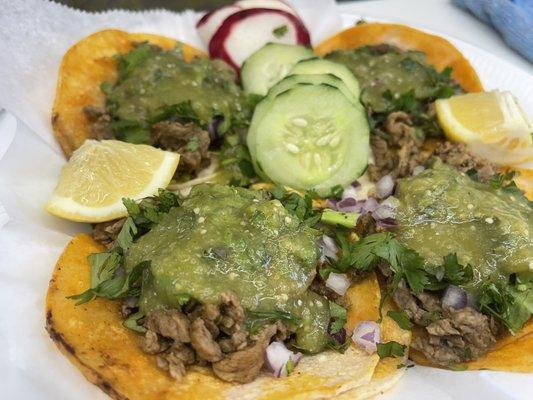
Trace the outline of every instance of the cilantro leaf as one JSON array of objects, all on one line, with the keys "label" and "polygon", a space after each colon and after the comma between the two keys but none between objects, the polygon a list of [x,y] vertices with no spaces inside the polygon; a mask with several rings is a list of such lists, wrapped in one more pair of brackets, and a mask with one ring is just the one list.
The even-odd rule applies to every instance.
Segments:
[{"label": "cilantro leaf", "polygon": [[147,42],[143,42],[138,45],[134,49],[127,53],[123,54],[118,54],[114,56],[115,61],[117,65],[118,73],[118,80],[120,81],[124,79],[137,67],[148,59],[154,52],[157,48]]},{"label": "cilantro leaf", "polygon": [[396,322],[400,327],[401,328],[405,330],[411,330],[413,326],[413,325],[410,320],[406,313],[403,311],[398,311],[390,310],[387,312],[387,316],[388,316]]},{"label": "cilantro leaf", "polygon": [[273,35],[277,38],[282,38],[288,32],[288,28],[287,25],[282,25],[276,28],[272,31]]},{"label": "cilantro leaf", "polygon": [[390,357],[396,358],[404,356],[405,352],[406,346],[395,341],[390,341],[386,343],[377,343],[377,353],[381,359],[385,358]]},{"label": "cilantro leaf", "polygon": [[514,285],[507,285],[500,282],[489,282],[484,286],[478,299],[481,312],[492,315],[501,321],[509,330],[513,334],[517,333],[529,319],[533,311],[533,283],[529,283],[526,288],[521,288]]},{"label": "cilantro leaf", "polygon": [[295,364],[292,358],[289,357],[288,361],[286,363],[285,368],[286,366],[287,375],[289,375],[294,371],[295,365]]},{"label": "cilantro leaf", "polygon": [[125,221],[117,237],[116,241],[116,245],[121,248],[123,252],[127,250],[132,243],[138,231],[132,217],[128,217]]},{"label": "cilantro leaf", "polygon": [[131,315],[125,320],[124,319],[123,326],[124,326],[129,329],[133,330],[140,333],[145,333],[147,329],[141,324],[140,325],[140,320],[141,320],[146,316],[140,311],[137,312]]},{"label": "cilantro leaf", "polygon": [[329,330],[329,334],[335,334],[339,332],[343,328],[347,321],[347,313],[346,309],[339,305],[329,300],[329,305],[331,320]]},{"label": "cilantro leaf", "polygon": [[194,109],[190,100],[188,100],[175,104],[169,105],[165,105],[158,108],[154,113],[147,121],[150,125],[165,120],[172,118],[172,119],[176,119],[182,122],[191,122],[197,125],[206,128],[205,124],[203,124],[198,115]]}]

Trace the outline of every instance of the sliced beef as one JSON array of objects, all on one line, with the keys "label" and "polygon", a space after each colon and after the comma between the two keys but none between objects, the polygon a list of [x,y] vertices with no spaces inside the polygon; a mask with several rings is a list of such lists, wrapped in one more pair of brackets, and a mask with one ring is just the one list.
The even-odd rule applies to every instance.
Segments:
[{"label": "sliced beef", "polygon": [[369,164],[368,170],[370,178],[375,182],[385,175],[390,175],[394,178],[399,178],[410,175],[415,167],[419,165],[423,165],[427,160],[429,156],[423,149],[424,141],[416,135],[416,131],[408,114],[404,112],[399,111],[390,113],[387,117],[384,126],[386,138],[379,136],[376,134],[372,135],[370,140],[375,162],[374,164]]},{"label": "sliced beef", "polygon": [[87,118],[91,124],[91,130],[95,139],[101,140],[114,139],[114,133],[108,124],[112,121],[111,115],[106,112],[105,108],[101,107],[93,106],[86,106],[83,110]]},{"label": "sliced beef", "polygon": [[413,343],[414,348],[424,353],[428,360],[437,364],[446,366],[467,361],[478,358],[489,350],[495,343],[499,328],[493,319],[470,307],[459,309],[448,307],[443,307],[440,298],[433,293],[425,292],[418,294],[412,293],[402,280],[393,294],[393,298],[400,309],[405,311],[412,321],[421,328],[420,335]]},{"label": "sliced beef", "polygon": [[191,345],[200,357],[211,362],[215,362],[222,359],[222,351],[218,343],[214,339],[212,334],[207,328],[203,319],[197,318],[191,325],[190,331]]},{"label": "sliced beef", "polygon": [[189,343],[191,339],[189,332],[189,321],[185,315],[178,310],[174,309],[163,310],[159,309],[154,311],[147,316],[144,325],[147,329],[153,331],[166,338],[168,338],[180,343]]},{"label": "sliced beef", "polygon": [[178,169],[180,173],[198,173],[201,169],[209,164],[209,155],[208,151],[210,143],[209,133],[192,123],[183,124],[176,121],[164,121],[153,125],[151,135],[151,144],[166,150],[174,151],[180,154],[180,161]]},{"label": "sliced beef", "polygon": [[433,154],[445,163],[453,166],[463,172],[473,169],[477,171],[478,178],[480,181],[487,182],[497,171],[496,166],[487,160],[474,155],[465,143],[454,143],[447,141],[441,142],[443,143],[438,144]]},{"label": "sliced beef", "polygon": [[140,349],[149,354],[157,354],[162,352],[166,350],[170,347],[170,343],[162,338],[155,332],[151,330],[147,330],[147,331],[140,341]]},{"label": "sliced beef", "polygon": [[121,230],[126,218],[121,218],[113,221],[98,223],[93,226],[92,236],[94,240],[100,243],[109,249],[113,247],[116,239]]},{"label": "sliced beef", "polygon": [[230,354],[224,359],[213,364],[213,371],[217,376],[226,381],[238,383],[246,383],[252,381],[259,373],[264,363],[265,357],[264,355],[266,348],[269,344],[271,338],[277,333],[277,324],[266,325],[259,334],[255,337],[255,341],[247,347],[243,349]]},{"label": "sliced beef", "polygon": [[426,326],[439,317],[439,313],[441,312],[440,302],[437,297],[427,293],[423,293],[416,295],[410,291],[405,282],[401,281],[393,294],[393,298],[400,309],[405,311],[405,312],[414,323],[421,326]]}]

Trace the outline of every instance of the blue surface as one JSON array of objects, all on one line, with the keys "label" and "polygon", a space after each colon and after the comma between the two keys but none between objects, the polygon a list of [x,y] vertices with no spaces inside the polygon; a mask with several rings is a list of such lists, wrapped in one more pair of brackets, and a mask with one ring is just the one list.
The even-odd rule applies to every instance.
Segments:
[{"label": "blue surface", "polygon": [[455,4],[464,9],[469,11],[482,21],[494,27],[502,36],[508,45],[525,57],[528,60],[533,63],[533,0],[452,0]]}]

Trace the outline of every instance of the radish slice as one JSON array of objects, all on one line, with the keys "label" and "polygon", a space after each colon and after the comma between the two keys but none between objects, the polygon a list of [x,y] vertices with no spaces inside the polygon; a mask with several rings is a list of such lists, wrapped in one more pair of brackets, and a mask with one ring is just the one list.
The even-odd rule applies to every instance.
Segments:
[{"label": "radish slice", "polygon": [[241,0],[234,3],[234,5],[241,7],[242,9],[261,8],[276,9],[285,11],[290,13],[296,16],[298,16],[296,12],[290,5],[285,2],[277,0]]},{"label": "radish slice", "polygon": [[204,44],[208,46],[210,41],[212,37],[226,18],[238,11],[242,10],[242,8],[238,6],[234,5],[226,5],[228,6],[223,6],[207,13],[198,21],[196,26],[200,37]]},{"label": "radish slice", "polygon": [[285,11],[279,10],[259,8],[252,8],[239,11],[227,17],[212,38],[209,45],[209,53],[212,58],[221,58],[238,71],[243,62],[253,53],[267,43],[271,42],[276,43],[310,45],[309,33],[299,18]]}]

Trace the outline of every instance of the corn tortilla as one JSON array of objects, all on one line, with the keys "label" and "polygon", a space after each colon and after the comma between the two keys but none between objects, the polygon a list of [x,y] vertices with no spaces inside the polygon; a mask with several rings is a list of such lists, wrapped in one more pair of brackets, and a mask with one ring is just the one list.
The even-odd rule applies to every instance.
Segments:
[{"label": "corn tortilla", "polygon": [[[143,353],[138,347],[138,334],[124,327],[120,311],[120,302],[98,298],[77,307],[74,302],[66,297],[84,291],[90,284],[90,267],[86,258],[90,254],[104,249],[88,235],[82,234],[75,237],[67,246],[54,269],[46,300],[46,327],[51,337],[60,349],[85,376],[89,380],[115,399],[205,399],[284,399],[288,398],[301,399],[332,398],[339,394],[367,385],[372,379],[379,357],[375,354],[370,355],[353,345],[343,354],[329,351],[304,358],[289,377],[276,379],[265,373],[247,385],[237,385],[224,382],[215,377],[209,369],[197,367],[189,369],[185,378],[178,382],[169,377],[167,373],[157,368],[154,357]],[[362,284],[357,284],[348,297],[352,301],[360,301],[366,295],[373,304],[372,309],[378,308],[380,297],[374,294],[379,288],[375,275],[371,274]],[[408,344],[408,338],[403,331],[399,332],[394,322],[385,319],[382,328],[384,337]],[[380,372],[384,381],[396,371]],[[347,327],[351,331],[356,318],[352,315]],[[369,395],[363,390],[361,395],[353,398],[365,398]]]},{"label": "corn tortilla", "polygon": [[370,45],[388,44],[393,45],[403,50],[418,50],[426,53],[428,62],[440,71],[449,66],[453,68],[452,76],[466,92],[476,92],[483,91],[483,87],[477,74],[467,59],[462,55],[460,51],[447,40],[441,37],[434,35],[400,24],[372,23],[365,23],[345,30],[325,40],[315,47],[315,52],[319,55],[324,55],[336,50],[343,50]]},{"label": "corn tortilla", "polygon": [[[130,33],[118,30],[104,30],[95,33],[79,41],[67,51],[62,60],[59,71],[55,97],[52,114],[52,125],[55,136],[67,158],[87,139],[93,137],[88,120],[83,112],[83,108],[90,105],[103,106],[105,102],[105,95],[100,89],[100,84],[105,81],[114,82],[117,76],[116,65],[113,55],[130,51],[134,42],[148,41],[165,49],[173,48],[178,42],[173,39],[152,34]],[[188,61],[194,57],[205,55],[200,51],[184,43],[183,48],[184,58]]]}]

